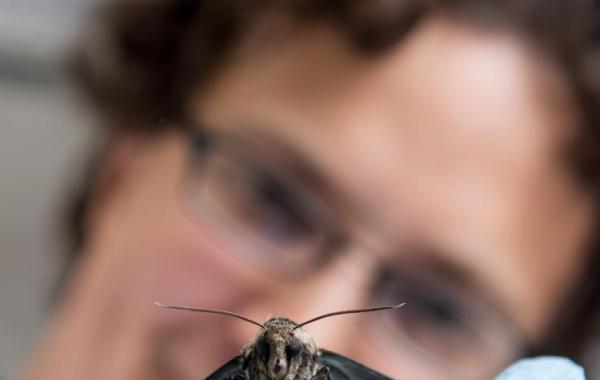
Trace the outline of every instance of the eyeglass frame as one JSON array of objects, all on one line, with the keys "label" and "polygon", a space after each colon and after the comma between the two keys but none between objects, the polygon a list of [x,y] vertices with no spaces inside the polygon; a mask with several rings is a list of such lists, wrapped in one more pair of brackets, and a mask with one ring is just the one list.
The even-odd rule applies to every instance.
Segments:
[{"label": "eyeglass frame", "polygon": [[[344,254],[352,243],[358,244],[365,251],[376,253],[368,245],[362,242],[354,242],[357,240],[352,234],[345,231],[342,224],[335,224],[330,221],[325,222],[316,218],[323,229],[328,235],[328,249],[323,250],[323,254],[317,255],[318,260],[314,261],[312,271],[298,274],[300,275],[295,277],[285,276],[286,280],[297,281],[304,279],[320,270],[337,256]],[[248,143],[243,136],[225,132],[213,133],[207,127],[199,127],[196,122],[184,129],[188,147],[188,175],[190,165],[197,165],[203,161],[211,150],[215,149],[224,142],[228,144],[233,141]],[[529,353],[536,351],[536,345],[529,340],[513,320],[507,315],[488,303],[477,300],[484,305],[498,313],[501,318],[519,338],[519,348],[514,349],[514,357],[525,356]],[[379,269],[388,267],[380,256]],[[313,191],[313,196],[321,200],[323,204],[328,204]],[[377,283],[371,287],[376,287],[381,284]],[[188,216],[193,219],[193,215]]]}]

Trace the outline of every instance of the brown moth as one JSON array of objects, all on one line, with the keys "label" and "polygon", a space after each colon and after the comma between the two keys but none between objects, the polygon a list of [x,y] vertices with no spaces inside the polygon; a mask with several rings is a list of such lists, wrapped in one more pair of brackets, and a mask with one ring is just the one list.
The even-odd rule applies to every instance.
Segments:
[{"label": "brown moth", "polygon": [[229,311],[187,307],[155,303],[159,306],[171,309],[218,314],[234,317],[261,327],[256,336],[242,348],[241,353],[232,359],[207,377],[208,380],[315,380],[390,379],[385,376],[353,360],[338,354],[318,347],[312,338],[302,327],[318,320],[337,315],[369,312],[402,308],[403,304],[354,310],[348,310],[329,313],[313,318],[299,324],[287,318],[281,317],[272,318],[262,324],[243,316]]}]

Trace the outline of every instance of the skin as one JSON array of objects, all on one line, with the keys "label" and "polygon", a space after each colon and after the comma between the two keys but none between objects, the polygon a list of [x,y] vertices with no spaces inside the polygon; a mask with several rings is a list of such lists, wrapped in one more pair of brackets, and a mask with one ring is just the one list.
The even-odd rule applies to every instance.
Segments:
[{"label": "skin", "polygon": [[[550,63],[515,37],[439,16],[426,20],[400,44],[373,60],[356,55],[329,27],[317,25],[295,33],[281,42],[243,46],[210,87],[189,98],[189,112],[218,131],[235,131],[283,142],[302,154],[329,182],[337,195],[327,200],[344,212],[351,228],[374,247],[390,247],[389,261],[437,263],[430,268],[457,266],[491,302],[510,317],[529,340],[539,339],[564,301],[583,264],[582,248],[590,223],[590,201],[576,188],[559,154],[576,130],[576,117],[567,88]],[[228,318],[158,310],[151,301],[231,310],[260,321],[275,314],[301,320],[330,311],[363,307],[367,300],[366,284],[374,274],[376,259],[356,246],[305,282],[293,283],[263,276],[228,255],[225,249],[187,216],[178,199],[185,158],[184,139],[174,131],[153,135],[118,134],[111,137],[88,223],[89,239],[84,257],[24,378],[30,380],[129,379],[195,379],[209,373],[236,354],[256,333],[255,326]],[[399,379],[448,379],[447,372],[431,363],[421,362],[395,346],[360,344],[372,338],[361,316],[347,316],[315,323],[307,329],[318,345],[337,351]],[[433,248],[418,258],[405,246],[416,240]]]}]

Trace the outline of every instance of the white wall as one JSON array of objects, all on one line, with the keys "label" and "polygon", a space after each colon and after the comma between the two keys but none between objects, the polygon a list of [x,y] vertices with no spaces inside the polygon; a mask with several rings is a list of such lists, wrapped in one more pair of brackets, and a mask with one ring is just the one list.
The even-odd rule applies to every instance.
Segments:
[{"label": "white wall", "polygon": [[67,194],[74,184],[73,172],[80,170],[92,128],[87,117],[73,100],[67,81],[61,71],[61,63],[84,12],[90,1],[80,0],[0,0],[0,379],[14,378],[40,332],[43,319],[48,309],[49,293],[54,283],[62,247],[59,239],[61,215]]}]

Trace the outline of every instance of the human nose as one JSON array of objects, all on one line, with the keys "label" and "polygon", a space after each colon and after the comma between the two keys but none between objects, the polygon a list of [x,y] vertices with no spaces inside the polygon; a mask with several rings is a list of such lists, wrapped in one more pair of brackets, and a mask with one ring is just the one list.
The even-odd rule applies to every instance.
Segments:
[{"label": "human nose", "polygon": [[[316,316],[335,311],[361,308],[368,304],[370,299],[370,285],[377,263],[361,252],[351,248],[342,256],[330,263],[305,281],[285,283],[277,282],[277,286],[269,285],[262,286],[259,291],[247,295],[242,303],[235,306],[237,312],[262,323],[272,317],[286,317],[300,323]],[[342,349],[351,346],[347,341],[357,327],[359,317],[346,316],[337,318],[335,322],[330,320],[324,320],[311,325],[307,330],[313,337],[317,345],[326,347],[330,349]],[[248,342],[256,333],[256,328],[249,324],[236,324],[228,333],[239,342],[240,346]]]},{"label": "human nose", "polygon": [[[296,303],[298,317],[297,322],[301,323],[307,320],[323,314],[345,310],[364,308],[370,301],[370,284],[373,272],[361,256],[355,258],[351,251],[346,256],[323,274],[320,279],[304,289],[302,300]],[[353,337],[360,327],[362,316],[358,315],[351,316],[335,316],[312,323],[304,327],[313,338],[318,346],[333,350],[351,352],[353,345]]]}]

